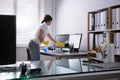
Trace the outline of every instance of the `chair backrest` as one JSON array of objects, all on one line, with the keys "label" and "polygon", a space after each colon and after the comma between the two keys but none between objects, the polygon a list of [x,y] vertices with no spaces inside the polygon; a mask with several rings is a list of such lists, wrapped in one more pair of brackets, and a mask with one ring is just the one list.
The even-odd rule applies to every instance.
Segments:
[{"label": "chair backrest", "polygon": [[26,52],[27,50],[27,60],[30,61],[31,60],[30,57],[30,51],[27,47]]}]

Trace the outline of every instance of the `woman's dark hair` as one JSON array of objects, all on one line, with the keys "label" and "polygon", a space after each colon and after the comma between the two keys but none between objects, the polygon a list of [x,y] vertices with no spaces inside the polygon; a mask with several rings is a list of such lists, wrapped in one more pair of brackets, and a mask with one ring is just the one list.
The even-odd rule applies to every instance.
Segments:
[{"label": "woman's dark hair", "polygon": [[46,16],[45,14],[43,21],[40,23],[49,22],[47,21],[52,21],[52,17],[51,16],[47,14]]}]

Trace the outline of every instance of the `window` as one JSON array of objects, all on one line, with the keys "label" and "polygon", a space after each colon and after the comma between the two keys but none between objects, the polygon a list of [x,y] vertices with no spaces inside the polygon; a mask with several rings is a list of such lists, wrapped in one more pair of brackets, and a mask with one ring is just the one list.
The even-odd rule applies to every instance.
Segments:
[{"label": "window", "polygon": [[3,15],[14,15],[15,14],[14,5],[14,0],[6,0],[8,1],[4,0],[0,0],[0,14]]},{"label": "window", "polygon": [[39,5],[38,4],[38,0],[17,0],[16,4],[17,2],[17,9],[16,7],[17,11],[16,9],[17,20],[16,18],[17,22],[16,21],[17,25],[17,45],[27,45],[31,38],[32,39],[33,38],[37,28],[39,26],[38,11],[39,6],[38,8]]},{"label": "window", "polygon": [[17,28],[16,32],[16,36],[17,40],[16,38],[17,45],[27,45],[31,38],[32,39],[34,37],[37,27],[38,29],[39,23],[39,0],[6,0],[8,1],[4,0],[0,0],[0,14],[5,15],[16,15],[16,30]]},{"label": "window", "polygon": [[[0,14],[5,15],[16,15],[16,42],[17,46],[21,45],[20,46],[26,45],[25,46],[29,43],[30,39],[32,39],[34,36],[36,31],[39,26],[40,22],[40,18],[42,21],[44,14],[50,14],[54,12],[53,10],[52,12],[52,3],[51,1],[47,2],[44,3],[44,0],[0,0]],[[55,34],[54,31],[53,27],[51,27],[50,29],[49,27],[50,33]],[[44,6],[44,5],[49,5],[45,7]]]}]

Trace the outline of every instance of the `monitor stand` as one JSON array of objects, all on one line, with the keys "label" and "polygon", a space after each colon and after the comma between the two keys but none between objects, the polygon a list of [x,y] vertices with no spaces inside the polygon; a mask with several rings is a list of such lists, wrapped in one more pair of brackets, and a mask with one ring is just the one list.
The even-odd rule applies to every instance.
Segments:
[{"label": "monitor stand", "polygon": [[74,48],[74,52],[79,52],[79,49],[78,48]]}]

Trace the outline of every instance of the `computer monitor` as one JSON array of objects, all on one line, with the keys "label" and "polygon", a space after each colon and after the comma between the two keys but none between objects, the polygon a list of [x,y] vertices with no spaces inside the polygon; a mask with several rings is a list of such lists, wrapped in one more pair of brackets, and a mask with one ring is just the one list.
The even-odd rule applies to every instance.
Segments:
[{"label": "computer monitor", "polygon": [[[56,35],[55,38],[57,41],[62,42],[66,42],[67,43],[64,47],[64,48],[68,48],[70,46],[68,45],[69,39],[69,34],[58,34],[60,35]],[[56,45],[55,47],[57,47]]]},{"label": "computer monitor", "polygon": [[69,39],[69,46],[73,46],[73,47],[75,51],[79,51],[81,43],[82,37],[82,33],[78,34],[70,34]]},{"label": "computer monitor", "polygon": [[1,36],[0,41],[0,65],[5,65],[12,64],[16,63],[16,16],[14,15],[0,15],[0,38]]}]

